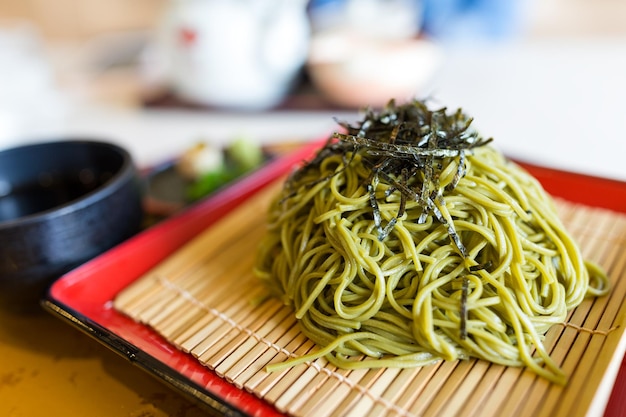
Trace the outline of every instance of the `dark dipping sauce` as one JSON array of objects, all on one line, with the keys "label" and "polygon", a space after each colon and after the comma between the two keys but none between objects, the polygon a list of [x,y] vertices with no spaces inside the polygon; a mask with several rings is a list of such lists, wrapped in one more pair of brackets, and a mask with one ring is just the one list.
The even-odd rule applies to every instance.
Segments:
[{"label": "dark dipping sauce", "polygon": [[25,216],[42,212],[73,201],[96,189],[111,177],[110,173],[102,172],[97,174],[87,168],[74,173],[66,173],[42,172],[39,176],[37,181],[13,187],[6,183],[0,185],[0,222],[12,220]]}]

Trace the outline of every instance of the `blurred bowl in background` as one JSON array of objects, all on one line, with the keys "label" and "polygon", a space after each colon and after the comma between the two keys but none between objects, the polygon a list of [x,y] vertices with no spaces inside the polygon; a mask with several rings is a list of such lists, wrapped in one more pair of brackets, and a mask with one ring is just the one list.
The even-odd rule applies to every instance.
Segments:
[{"label": "blurred bowl in background", "polygon": [[64,140],[31,144],[0,151],[0,307],[9,311],[26,312],[35,310],[50,283],[63,274],[132,236],[140,229],[142,218],[141,183],[131,157],[127,151],[113,144],[88,140]]},{"label": "blurred bowl in background", "polygon": [[392,98],[401,102],[410,100],[421,94],[440,64],[441,52],[438,46],[431,41],[419,38],[399,39],[379,39],[354,36],[339,32],[316,35],[312,41],[307,67],[313,85],[329,101],[336,105],[349,108],[360,108],[368,106],[379,108],[385,105]]}]

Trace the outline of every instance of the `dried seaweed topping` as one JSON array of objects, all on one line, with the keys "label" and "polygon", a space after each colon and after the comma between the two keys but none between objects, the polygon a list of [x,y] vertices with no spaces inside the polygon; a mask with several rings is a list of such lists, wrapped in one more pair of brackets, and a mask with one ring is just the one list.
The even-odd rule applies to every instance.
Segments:
[{"label": "dried seaweed topping", "polygon": [[[399,218],[403,215],[407,200],[417,201],[424,210],[420,220],[424,222],[429,214],[446,226],[452,240],[463,256],[465,250],[449,219],[444,216],[440,208],[445,203],[439,181],[441,173],[453,162],[457,165],[454,176],[444,187],[451,191],[465,174],[465,156],[475,148],[489,143],[492,139],[484,139],[471,127],[472,119],[461,110],[449,113],[445,107],[434,110],[429,109],[425,101],[415,100],[398,106],[392,99],[379,113],[369,108],[361,121],[354,124],[337,122],[345,131],[334,133],[314,158],[293,175],[287,183],[288,188],[294,185],[301,172],[317,167],[327,157],[338,154],[344,159],[343,169],[348,166],[358,153],[361,157],[362,163],[372,170],[366,187],[370,196],[370,202],[379,239],[384,241]],[[378,205],[395,192],[399,193],[400,203],[396,217],[383,226]],[[382,198],[377,191],[380,179],[391,185]],[[330,178],[322,178],[318,181],[324,181]]]}]

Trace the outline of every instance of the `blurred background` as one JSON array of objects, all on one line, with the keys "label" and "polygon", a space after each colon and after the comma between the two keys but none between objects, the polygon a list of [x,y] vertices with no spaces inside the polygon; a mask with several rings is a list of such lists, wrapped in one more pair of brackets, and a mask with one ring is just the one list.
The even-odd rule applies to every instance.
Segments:
[{"label": "blurred background", "polygon": [[435,106],[462,107],[475,118],[477,126],[508,153],[519,158],[558,167],[626,180],[626,174],[618,155],[626,154],[626,1],[619,0],[333,0],[13,0],[0,0],[0,147],[65,137],[88,137],[114,141],[127,147],[143,167],[178,154],[199,139],[222,144],[244,134],[259,142],[304,141],[324,136],[336,126],[335,119],[353,119],[364,106],[380,107],[389,99],[430,98]]},{"label": "blurred background", "polygon": [[[484,136],[494,138],[494,145],[515,158],[553,167],[626,181],[626,0],[59,0],[0,0],[0,149],[33,142],[72,138],[99,139],[126,147],[141,168],[152,168],[195,149],[199,142],[222,147],[233,144],[289,145],[322,138],[337,128],[337,121],[357,121],[364,106],[381,107],[392,97],[399,101],[428,97],[433,107],[464,108]],[[4,392],[26,393],[0,403],[13,416],[33,410],[47,413],[59,406],[64,414],[93,415],[104,391],[110,399],[101,413],[116,408],[120,415],[200,415],[176,394],[168,394],[158,382],[92,341],[63,327],[51,317],[15,319],[0,314],[0,342],[4,363],[14,363],[4,374]]]}]

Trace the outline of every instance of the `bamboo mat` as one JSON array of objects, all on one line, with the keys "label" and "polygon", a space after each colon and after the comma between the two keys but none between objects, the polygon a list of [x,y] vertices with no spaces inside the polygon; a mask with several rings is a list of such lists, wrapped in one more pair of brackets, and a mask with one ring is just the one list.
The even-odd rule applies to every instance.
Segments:
[{"label": "bamboo mat", "polygon": [[626,215],[558,201],[559,212],[566,226],[580,244],[585,258],[598,262],[609,272],[613,287],[609,296],[587,299],[570,314],[566,324],[553,326],[546,335],[545,345],[570,378],[566,387],[556,386],[522,368],[509,368],[478,360],[442,361],[429,366],[407,369],[344,370],[335,368],[322,359],[274,373],[265,372],[266,365],[308,352],[315,347],[299,331],[291,310],[272,298],[259,303],[265,292],[251,272],[258,242],[264,232],[266,206],[279,185],[280,181],[253,198],[197,237],[119,294],[114,305],[121,312],[153,328],[178,348],[193,355],[203,364],[236,386],[253,393],[276,407],[279,411],[296,416],[577,416],[601,414],[625,349],[623,337],[626,309]]}]

